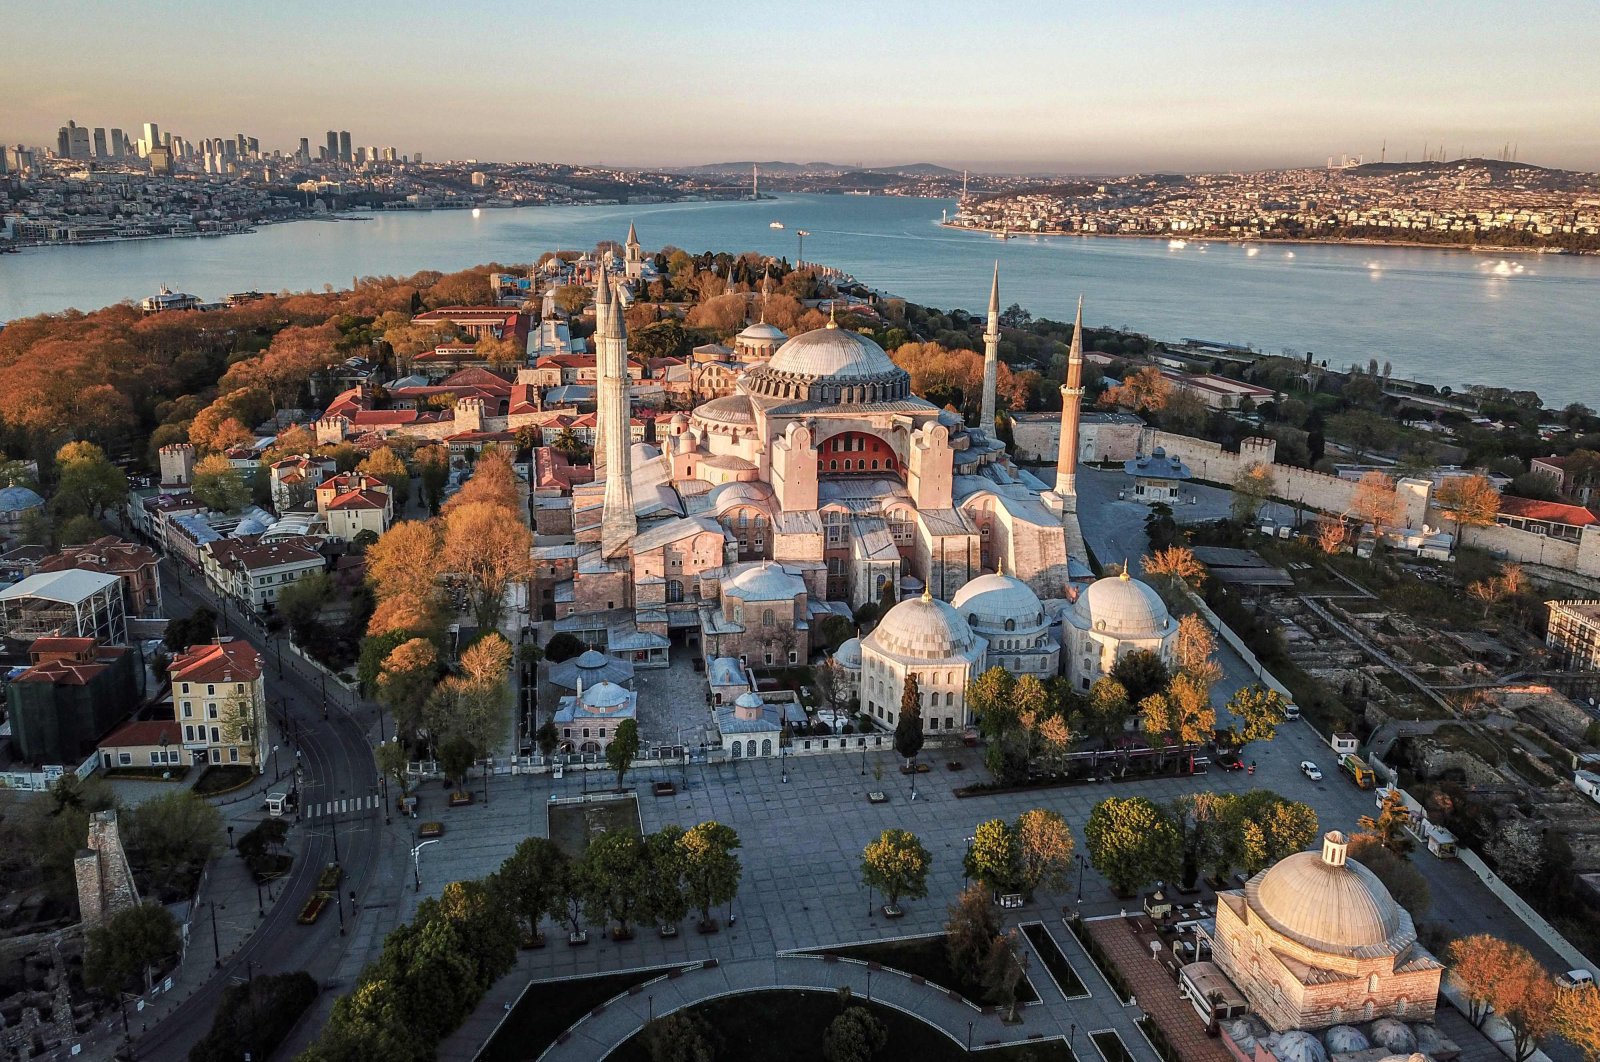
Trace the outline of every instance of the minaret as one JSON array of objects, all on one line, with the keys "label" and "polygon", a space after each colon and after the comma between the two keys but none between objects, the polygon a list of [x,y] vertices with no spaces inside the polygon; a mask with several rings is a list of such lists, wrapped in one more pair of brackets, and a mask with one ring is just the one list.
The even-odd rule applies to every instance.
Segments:
[{"label": "minaret", "polygon": [[601,381],[598,407],[607,411],[604,436],[599,440],[606,452],[606,470],[601,530],[601,557],[611,558],[626,550],[637,532],[631,478],[631,417],[626,347],[626,324],[620,300],[608,298],[610,323],[607,330],[608,354]]},{"label": "minaret", "polygon": [[1062,408],[1055,493],[1061,498],[1066,512],[1076,512],[1075,470],[1078,457],[1078,435],[1081,399],[1084,392],[1082,385],[1082,297],[1080,296],[1077,309],[1074,332],[1069,353],[1065,383],[1060,389]]},{"label": "minaret", "polygon": [[642,262],[642,248],[638,238],[634,224],[631,220],[625,244],[625,262],[630,265]]},{"label": "minaret", "polygon": [[612,321],[611,308],[613,296],[603,260],[597,264],[595,296],[595,329],[592,340],[596,362],[597,399],[595,444],[592,458],[596,479],[602,479],[608,456],[604,442],[607,436],[609,411],[604,398],[604,379],[608,375],[611,352]]},{"label": "minaret", "polygon": [[999,318],[998,263],[996,261],[989,302],[987,330],[984,335],[984,363],[981,410],[979,428],[987,438],[996,438],[996,402],[999,332]]}]

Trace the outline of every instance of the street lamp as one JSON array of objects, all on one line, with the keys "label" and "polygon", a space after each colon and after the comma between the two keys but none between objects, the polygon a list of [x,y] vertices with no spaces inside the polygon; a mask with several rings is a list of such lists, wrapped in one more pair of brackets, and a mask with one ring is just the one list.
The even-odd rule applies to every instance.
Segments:
[{"label": "street lamp", "polygon": [[803,229],[797,229],[796,233],[798,240],[797,266],[803,265],[803,242],[805,237],[812,234],[808,231]]},{"label": "street lamp", "polygon": [[1080,869],[1078,883],[1076,903],[1081,906],[1083,899],[1083,879],[1086,860],[1082,854],[1078,852],[1077,857]]},{"label": "street lamp", "polygon": [[436,843],[441,839],[435,838],[423,841],[412,848],[411,854],[413,858],[414,868],[414,874],[415,892],[420,892],[420,853],[422,849],[431,844]]}]

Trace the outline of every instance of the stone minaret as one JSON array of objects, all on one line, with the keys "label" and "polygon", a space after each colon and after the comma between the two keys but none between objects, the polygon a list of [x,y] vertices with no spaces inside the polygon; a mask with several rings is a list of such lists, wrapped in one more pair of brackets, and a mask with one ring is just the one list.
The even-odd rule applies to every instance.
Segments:
[{"label": "stone minaret", "polygon": [[596,426],[594,450],[592,458],[596,479],[602,479],[608,455],[604,441],[607,437],[609,412],[604,396],[604,380],[608,373],[612,339],[612,322],[611,307],[614,300],[605,264],[601,262],[597,266],[597,280],[595,292],[595,330],[592,340],[596,364]]},{"label": "stone minaret", "polygon": [[[605,484],[601,531],[602,557],[611,558],[626,550],[637,531],[631,480],[631,424],[626,346],[626,324],[620,300],[608,297],[609,315],[604,362],[596,361],[601,373],[598,408],[606,412],[601,424],[605,434],[597,439],[597,448],[605,449]],[[602,288],[609,284],[602,278]]]},{"label": "stone minaret", "polygon": [[1080,296],[1077,309],[1074,332],[1069,354],[1065,383],[1060,389],[1063,407],[1062,411],[1055,492],[1061,499],[1066,512],[1076,512],[1075,470],[1078,457],[1078,441],[1081,398],[1084,392],[1082,385],[1082,297]]},{"label": "stone minaret", "polygon": [[987,328],[983,337],[985,346],[981,412],[979,427],[988,438],[995,438],[997,374],[998,368],[999,320],[1000,310],[998,284],[998,263],[996,261],[989,302]]}]

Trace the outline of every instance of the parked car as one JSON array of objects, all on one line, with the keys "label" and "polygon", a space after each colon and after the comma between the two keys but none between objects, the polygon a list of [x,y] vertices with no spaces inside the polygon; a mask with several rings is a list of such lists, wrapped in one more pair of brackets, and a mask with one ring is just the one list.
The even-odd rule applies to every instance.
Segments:
[{"label": "parked car", "polygon": [[1311,781],[1322,781],[1323,775],[1317,764],[1312,761],[1305,760],[1300,762],[1299,767],[1302,774]]},{"label": "parked car", "polygon": [[1564,989],[1574,989],[1594,984],[1594,977],[1591,972],[1585,969],[1570,970],[1556,978],[1557,986]]}]

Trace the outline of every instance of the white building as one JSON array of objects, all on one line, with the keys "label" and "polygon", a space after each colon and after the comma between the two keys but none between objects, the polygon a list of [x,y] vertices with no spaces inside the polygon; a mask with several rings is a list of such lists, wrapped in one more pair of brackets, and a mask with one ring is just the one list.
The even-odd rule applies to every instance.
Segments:
[{"label": "white building", "polygon": [[1118,660],[1130,653],[1145,650],[1158,654],[1164,662],[1171,663],[1178,628],[1157,592],[1141,580],[1133,579],[1125,570],[1120,575],[1099,579],[1080,593],[1072,608],[1064,611],[1063,648],[1067,655],[1067,673],[1075,689],[1087,692],[1098,679],[1110,673]]},{"label": "white building", "polygon": [[1024,582],[1004,574],[989,573],[968,582],[953,597],[951,604],[966,620],[969,627],[987,642],[986,667],[999,666],[1016,676],[1031,674],[1044,681],[1059,673],[1060,644],[1051,631],[1051,622],[1038,597]]},{"label": "white building", "polygon": [[968,724],[964,693],[970,680],[981,673],[987,645],[953,606],[936,598],[925,588],[922,597],[900,602],[886,614],[877,627],[861,644],[861,709],[881,727],[892,728],[897,724],[907,674],[915,674],[921,698],[924,729],[931,733],[951,731]]},{"label": "white building", "polygon": [[56,635],[93,638],[104,645],[128,645],[124,597],[120,578],[113,574],[75,569],[34,574],[0,592],[0,633],[11,639],[30,642],[40,637]]},{"label": "white building", "polygon": [[773,757],[781,754],[781,736],[786,716],[795,722],[794,712],[802,722],[805,716],[798,704],[785,705],[765,702],[758,693],[745,692],[730,705],[724,705],[716,709],[717,724],[724,750],[732,758]]}]

